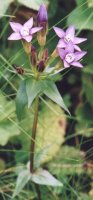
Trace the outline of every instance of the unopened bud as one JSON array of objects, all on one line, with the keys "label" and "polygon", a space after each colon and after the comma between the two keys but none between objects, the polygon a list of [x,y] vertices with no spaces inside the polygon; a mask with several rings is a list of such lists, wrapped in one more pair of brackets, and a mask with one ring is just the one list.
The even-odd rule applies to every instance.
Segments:
[{"label": "unopened bud", "polygon": [[32,66],[36,66],[37,62],[37,57],[36,48],[33,46],[32,45],[31,52],[31,62]]},{"label": "unopened bud", "polygon": [[57,57],[58,56],[58,52],[56,48],[52,53],[51,56],[52,57]]},{"label": "unopened bud", "polygon": [[38,43],[42,46],[44,46],[46,42],[46,37],[48,30],[48,16],[46,8],[44,4],[43,3],[40,7],[39,12],[38,10],[37,21],[39,27],[43,27],[42,28],[40,32],[39,31],[37,35]]},{"label": "unopened bud", "polygon": [[59,69],[63,68],[63,64],[60,60],[55,66],[55,70],[59,70]]},{"label": "unopened bud", "polygon": [[43,60],[42,60],[38,63],[37,68],[38,72],[43,72],[45,68],[45,65]]},{"label": "unopened bud", "polygon": [[29,54],[31,53],[31,43],[29,42],[24,41],[26,40],[22,40],[23,47],[26,53]]},{"label": "unopened bud", "polygon": [[43,56],[43,60],[46,61],[47,61],[48,57],[48,51],[47,47],[44,51]]}]

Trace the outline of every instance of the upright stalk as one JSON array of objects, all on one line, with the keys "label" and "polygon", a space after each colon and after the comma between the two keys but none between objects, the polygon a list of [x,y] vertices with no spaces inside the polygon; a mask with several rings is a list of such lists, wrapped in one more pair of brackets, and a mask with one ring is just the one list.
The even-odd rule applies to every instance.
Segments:
[{"label": "upright stalk", "polygon": [[30,151],[30,172],[33,173],[34,169],[34,159],[35,149],[36,135],[37,126],[38,118],[38,112],[39,102],[39,98],[38,95],[35,101],[35,105],[34,116],[34,118],[32,130],[31,144]]}]

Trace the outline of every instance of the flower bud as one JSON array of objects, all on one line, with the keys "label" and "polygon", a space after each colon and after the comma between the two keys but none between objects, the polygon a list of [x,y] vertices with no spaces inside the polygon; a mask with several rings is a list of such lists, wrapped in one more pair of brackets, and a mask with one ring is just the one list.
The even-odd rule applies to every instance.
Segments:
[{"label": "flower bud", "polygon": [[43,60],[42,60],[38,63],[37,68],[38,72],[43,72],[44,68],[45,70],[45,65]]},{"label": "flower bud", "polygon": [[57,57],[58,56],[58,52],[57,48],[52,52],[51,57]]},{"label": "flower bud", "polygon": [[46,61],[48,60],[48,50],[47,47],[44,51],[43,56],[43,60]]},{"label": "flower bud", "polygon": [[29,54],[31,53],[31,42],[27,42],[24,40],[22,40],[23,47],[26,53]]},{"label": "flower bud", "polygon": [[37,57],[36,48],[33,46],[32,45],[31,52],[31,62],[32,66],[36,66],[37,62]]},{"label": "flower bud", "polygon": [[37,37],[38,41],[41,46],[44,46],[46,42],[46,35],[48,31],[48,16],[46,8],[44,4],[43,3],[40,7],[39,12],[38,10],[37,21],[39,27],[42,27],[42,29],[39,33],[38,31]]}]

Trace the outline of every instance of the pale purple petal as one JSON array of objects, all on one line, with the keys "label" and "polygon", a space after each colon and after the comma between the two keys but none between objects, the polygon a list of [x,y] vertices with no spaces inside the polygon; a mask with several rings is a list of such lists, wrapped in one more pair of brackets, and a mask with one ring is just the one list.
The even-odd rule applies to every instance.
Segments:
[{"label": "pale purple petal", "polygon": [[65,36],[65,32],[60,28],[56,27],[53,27],[54,30],[59,37],[62,38]]},{"label": "pale purple petal", "polygon": [[66,47],[66,42],[65,44],[64,39],[60,39],[57,45],[58,48],[62,48]]},{"label": "pale purple petal", "polygon": [[74,49],[77,51],[81,51],[80,47],[76,45],[74,45]]},{"label": "pale purple petal", "polygon": [[21,36],[20,33],[12,33],[8,38],[8,40],[19,40],[23,38]]},{"label": "pale purple petal", "polygon": [[72,62],[71,65],[77,67],[83,68],[83,65],[81,63],[77,62]]},{"label": "pale purple petal", "polygon": [[29,29],[32,28],[33,24],[33,17],[32,17],[23,25],[25,26],[29,28]]},{"label": "pale purple petal", "polygon": [[86,55],[87,52],[83,51],[79,52],[76,52],[74,53],[75,57],[75,61],[77,61],[81,59],[84,55]]},{"label": "pale purple petal", "polygon": [[64,59],[64,67],[66,68],[70,67],[70,63],[69,65]]},{"label": "pale purple petal", "polygon": [[71,27],[70,25],[66,31],[66,36],[70,35],[69,36],[69,37],[71,40],[72,42],[74,40],[75,32],[75,28],[72,24]]},{"label": "pale purple petal", "polygon": [[22,27],[23,26],[19,23],[14,22],[10,22],[10,25],[14,32],[19,32]]},{"label": "pale purple petal", "polygon": [[30,35],[26,36],[22,38],[24,39],[28,42],[30,42],[32,40],[32,36]]},{"label": "pale purple petal", "polygon": [[75,37],[74,40],[74,44],[79,44],[87,40],[87,38],[85,38]]},{"label": "pale purple petal", "polygon": [[66,54],[65,50],[63,49],[58,48],[58,53],[61,59],[63,60],[65,58]]},{"label": "pale purple petal", "polygon": [[68,53],[73,53],[74,51],[74,46],[72,42],[71,41],[67,43],[69,44],[66,45],[66,47],[65,51]]},{"label": "pale purple petal", "polygon": [[30,31],[30,33],[31,35],[41,30],[43,28],[41,27],[34,27],[36,28],[32,28]]}]

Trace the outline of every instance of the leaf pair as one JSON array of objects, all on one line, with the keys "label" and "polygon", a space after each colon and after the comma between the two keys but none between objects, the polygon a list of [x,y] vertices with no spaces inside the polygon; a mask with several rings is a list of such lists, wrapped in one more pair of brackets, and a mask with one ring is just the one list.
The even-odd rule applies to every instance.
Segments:
[{"label": "leaf pair", "polygon": [[28,182],[30,180],[35,183],[41,185],[47,185],[55,187],[59,186],[63,186],[63,184],[55,178],[46,170],[44,170],[40,168],[40,170],[39,168],[36,172],[35,171],[32,175],[28,169],[24,169],[19,173],[16,184],[16,187],[14,191],[13,195],[12,199],[13,198],[17,195],[18,195]]},{"label": "leaf pair", "polygon": [[23,81],[22,82],[20,86],[17,94],[16,103],[16,112],[19,119],[21,119],[23,115],[25,106],[28,104],[28,108],[29,108],[36,97],[37,95],[41,96],[40,95],[44,94],[50,99],[54,102],[56,103],[67,112],[70,114],[64,103],[62,98],[55,84],[52,80],[48,79],[44,80],[35,80],[34,78],[30,78],[32,79],[28,79]]}]

